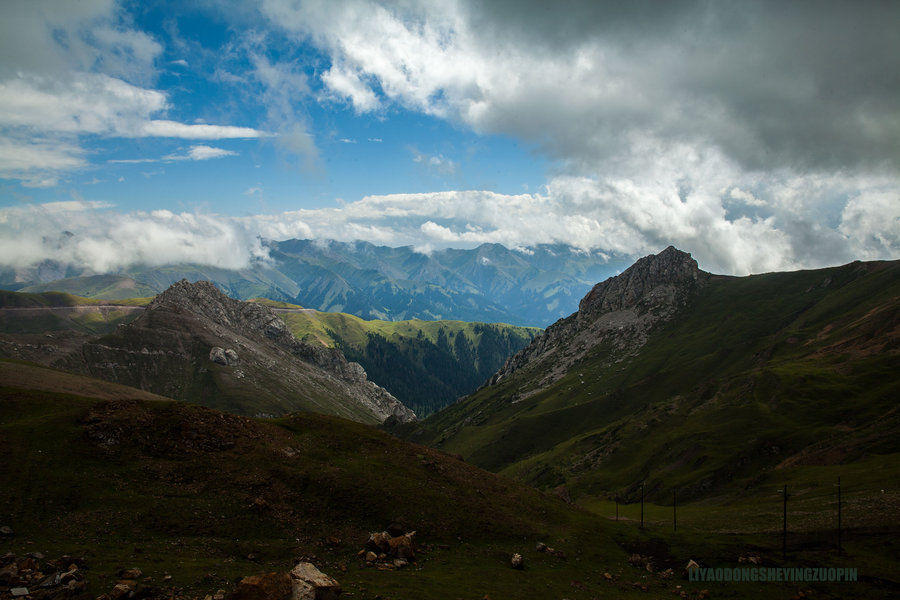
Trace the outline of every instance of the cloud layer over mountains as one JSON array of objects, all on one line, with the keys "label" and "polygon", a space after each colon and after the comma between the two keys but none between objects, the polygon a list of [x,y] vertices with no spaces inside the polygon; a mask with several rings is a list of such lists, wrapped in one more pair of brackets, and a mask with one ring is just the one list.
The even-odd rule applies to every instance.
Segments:
[{"label": "cloud layer over mountains", "polygon": [[[28,186],[54,185],[62,175],[90,166],[85,136],[126,137],[159,136],[192,140],[263,139],[277,132],[278,143],[308,163],[317,160],[320,142],[296,103],[347,104],[360,115],[389,120],[400,111],[429,115],[470,131],[522,140],[553,165],[541,190],[512,195],[477,189],[371,195],[332,206],[271,214],[223,214],[153,210],[121,212],[112,203],[77,197],[71,202],[0,207],[0,263],[19,267],[45,259],[69,260],[100,272],[133,263],[208,262],[234,268],[266,256],[259,239],[328,238],[431,248],[497,242],[510,246],[559,242],[641,256],[671,244],[693,253],[705,270],[739,274],[900,256],[900,5],[896,2],[724,2],[466,1],[427,2],[348,0],[330,2],[267,0],[242,4],[209,2],[241,37],[252,80],[260,86],[264,120],[235,126],[185,122],[170,118],[170,99],[155,88],[161,43],[132,25],[114,1],[71,4],[9,2],[0,21],[0,175]],[[236,155],[233,151],[198,143],[166,160],[204,160]],[[303,53],[288,61],[283,46],[314,48],[320,62],[313,71],[299,69]]]}]

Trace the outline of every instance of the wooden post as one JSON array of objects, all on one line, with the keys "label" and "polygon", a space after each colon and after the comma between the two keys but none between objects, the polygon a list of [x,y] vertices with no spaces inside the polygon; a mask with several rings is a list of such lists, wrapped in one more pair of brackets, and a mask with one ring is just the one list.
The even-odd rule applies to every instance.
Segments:
[{"label": "wooden post", "polygon": [[644,485],[642,481],[641,486],[641,527],[643,530],[644,524]]},{"label": "wooden post", "polygon": [[677,492],[673,488],[673,531],[677,531]]}]

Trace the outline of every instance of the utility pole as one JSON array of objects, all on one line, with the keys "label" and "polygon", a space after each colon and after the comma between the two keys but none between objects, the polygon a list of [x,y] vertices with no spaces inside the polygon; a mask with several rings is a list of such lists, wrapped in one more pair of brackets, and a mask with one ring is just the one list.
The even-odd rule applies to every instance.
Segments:
[{"label": "utility pole", "polygon": [[841,539],[842,533],[841,510],[841,484],[840,477],[838,477],[837,482],[837,486],[838,514],[838,551],[839,555],[842,554],[842,548]]},{"label": "utility pole", "polygon": [[786,559],[786,544],[787,528],[786,524],[787,510],[787,498],[788,500],[787,486],[788,485],[784,484],[783,489],[783,537],[782,544],[783,556],[783,560]]}]

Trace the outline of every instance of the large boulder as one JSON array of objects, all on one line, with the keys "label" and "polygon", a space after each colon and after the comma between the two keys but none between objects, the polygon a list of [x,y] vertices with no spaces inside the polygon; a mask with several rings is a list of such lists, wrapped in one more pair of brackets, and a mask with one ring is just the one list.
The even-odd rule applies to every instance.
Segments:
[{"label": "large boulder", "polygon": [[340,585],[336,580],[320,571],[313,564],[306,562],[301,562],[291,570],[290,575],[292,590],[292,600],[337,600],[342,591]]}]

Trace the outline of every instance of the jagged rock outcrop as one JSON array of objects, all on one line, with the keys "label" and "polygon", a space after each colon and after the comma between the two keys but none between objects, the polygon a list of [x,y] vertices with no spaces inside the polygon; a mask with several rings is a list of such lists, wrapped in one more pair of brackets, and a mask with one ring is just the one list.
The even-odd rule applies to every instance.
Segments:
[{"label": "jagged rock outcrop", "polygon": [[580,359],[588,352],[603,345],[611,362],[617,362],[635,354],[647,341],[650,331],[659,324],[668,320],[698,292],[710,275],[700,269],[691,255],[670,246],[658,254],[642,258],[621,274],[597,284],[581,301],[577,312],[551,325],[527,347],[507,360],[503,366],[485,385],[495,384],[519,369],[528,368],[543,374],[536,387],[521,391],[521,397],[525,397],[560,378]]},{"label": "jagged rock outcrop", "polygon": [[177,399],[190,401],[243,414],[278,415],[299,410],[310,410],[366,422],[381,422],[390,417],[393,421],[407,422],[415,419],[415,414],[385,390],[367,379],[365,371],[359,364],[348,362],[339,350],[305,343],[296,339],[281,319],[269,308],[260,304],[243,302],[226,297],[209,281],[190,283],[183,279],[155,298],[139,318],[108,336],[85,344],[77,355],[66,358],[65,366],[82,370],[96,377],[133,386]]}]

